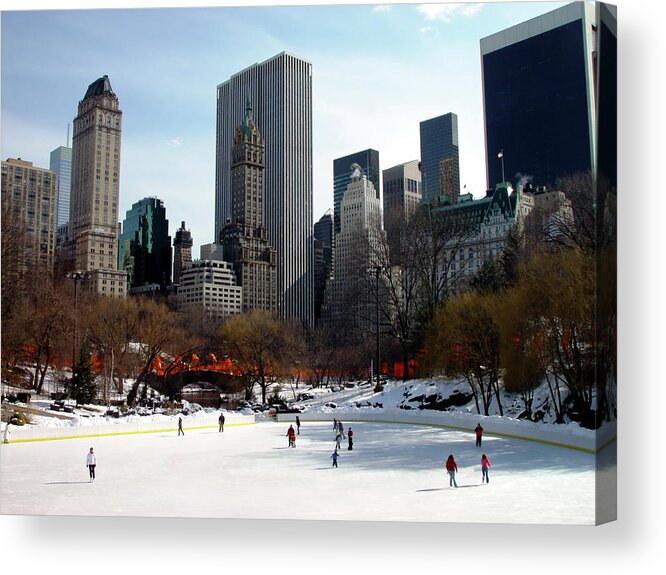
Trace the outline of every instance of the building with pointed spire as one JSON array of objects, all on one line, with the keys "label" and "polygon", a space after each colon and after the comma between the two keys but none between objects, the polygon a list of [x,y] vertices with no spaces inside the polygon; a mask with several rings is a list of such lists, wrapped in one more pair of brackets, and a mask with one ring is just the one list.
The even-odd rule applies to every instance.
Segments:
[{"label": "building with pointed spire", "polygon": [[373,186],[379,199],[380,189],[380,172],[379,151],[372,149],[366,149],[343,157],[334,159],[333,164],[334,211],[334,225],[336,234],[340,232],[340,224],[341,220],[340,211],[340,206],[348,185],[351,166],[354,164],[358,164]]},{"label": "building with pointed spire", "polygon": [[314,324],[313,199],[312,144],[312,63],[284,51],[263,62],[252,65],[237,73],[217,87],[215,242],[220,242],[219,235],[222,227],[232,219],[232,149],[236,127],[243,121],[247,97],[252,100],[254,120],[259,127],[265,144],[264,157],[264,217],[270,245],[277,251],[277,299],[278,313],[282,318],[298,321],[307,327]]},{"label": "building with pointed spire", "polygon": [[331,323],[336,328],[353,328],[367,331],[374,322],[374,303],[370,302],[367,287],[363,282],[363,276],[378,264],[379,245],[383,240],[383,231],[381,225],[381,207],[380,200],[372,182],[364,173],[360,165],[355,163],[351,167],[350,181],[340,204],[340,232],[335,235],[335,251],[333,279],[330,283],[331,289],[327,291],[327,302],[326,321]]},{"label": "building with pointed spire", "polygon": [[122,114],[117,96],[112,89],[109,78],[105,75],[90,84],[83,99],[79,102],[77,115],[73,125],[72,158],[72,180],[70,204],[70,239],[73,243],[74,260],[72,269],[87,273],[86,288],[101,295],[125,297],[126,293],[126,273],[118,270],[118,218]]},{"label": "building with pointed spire", "polygon": [[276,250],[269,244],[268,233],[265,223],[264,172],[265,168],[264,159],[265,148],[263,139],[253,118],[252,103],[248,97],[242,123],[236,128],[232,150],[231,177],[232,188],[231,221],[222,228],[221,241],[225,261],[233,265],[238,284],[243,288],[243,310],[261,309],[277,312],[276,278]]}]

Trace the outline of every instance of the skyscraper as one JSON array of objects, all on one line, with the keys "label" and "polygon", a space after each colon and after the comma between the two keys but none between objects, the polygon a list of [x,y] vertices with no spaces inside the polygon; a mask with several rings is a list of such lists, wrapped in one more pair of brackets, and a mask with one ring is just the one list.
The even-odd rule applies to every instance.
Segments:
[{"label": "skyscraper", "polygon": [[385,224],[387,216],[397,211],[404,220],[418,205],[422,198],[422,194],[421,173],[419,169],[419,160],[412,161],[397,165],[383,171],[383,205]]},{"label": "skyscraper", "polygon": [[[457,115],[453,113],[448,113],[444,115],[420,122],[420,137],[422,188],[422,194],[423,202],[430,203],[437,202],[442,194],[451,194],[451,192],[457,197],[460,193],[460,177]],[[452,181],[442,183],[440,179],[441,172],[440,161],[452,158]]]},{"label": "skyscraper", "polygon": [[91,83],[78,106],[78,114],[74,120],[72,151],[72,182],[70,204],[70,238],[74,243],[75,263],[75,270],[89,273],[86,288],[103,295],[124,297],[126,292],[126,273],[117,269],[118,214],[122,115],[117,97],[111,87],[109,79],[106,75]]},{"label": "skyscraper", "polygon": [[192,262],[192,250],[193,242],[190,230],[185,229],[185,222],[181,221],[181,227],[176,231],[173,243],[174,251],[173,278],[173,284],[180,284],[181,279],[181,275],[186,263]]},{"label": "skyscraper", "polygon": [[159,285],[162,289],[171,284],[171,273],[172,261],[171,238],[168,234],[169,221],[166,217],[166,211],[162,200],[153,197],[143,199],[133,204],[127,212],[123,222],[119,245],[119,269],[126,271],[128,275],[128,286],[129,290],[152,284]]},{"label": "skyscraper", "polygon": [[50,170],[54,171],[57,175],[57,221],[56,226],[61,226],[69,221],[69,215],[71,183],[72,149],[69,147],[60,146],[50,153]]},{"label": "skyscraper", "polygon": [[373,185],[378,199],[380,191],[380,175],[379,152],[372,149],[367,149],[334,160],[333,164],[334,192],[334,217],[335,233],[339,233],[341,220],[340,209],[340,204],[350,181],[351,165],[355,164],[359,165],[362,171]]},{"label": "skyscraper", "polygon": [[314,255],[315,269],[314,273],[315,281],[314,286],[315,300],[315,323],[320,322],[322,315],[322,307],[325,302],[325,292],[333,271],[333,231],[334,229],[333,218],[330,208],[319,220],[314,226]]},{"label": "skyscraper", "polygon": [[334,274],[329,299],[332,308],[331,321],[335,327],[353,327],[366,329],[375,323],[374,306],[361,277],[377,264],[378,247],[382,239],[380,200],[372,183],[362,172],[360,165],[352,164],[350,180],[341,203],[341,230],[336,236],[335,245]]},{"label": "skyscraper", "polygon": [[217,115],[215,241],[219,243],[221,229],[232,217],[232,194],[231,167],[234,130],[243,120],[247,98],[253,103],[254,120],[261,130],[265,147],[264,189],[265,193],[265,224],[270,245],[276,249],[277,261],[277,312],[284,318],[299,320],[306,325],[313,325],[313,298],[312,161],[312,72],[310,62],[283,52],[265,61],[251,66],[233,76],[217,87]]},{"label": "skyscraper", "polygon": [[225,261],[232,263],[238,283],[243,289],[242,305],[245,312],[254,309],[276,311],[276,253],[267,240],[267,231],[264,225],[264,145],[262,137],[252,117],[252,105],[248,98],[243,123],[236,128],[232,151],[232,209],[231,222],[222,227],[221,236]]},{"label": "skyscraper", "polygon": [[[2,192],[2,205],[8,212],[8,217],[16,217],[16,223],[25,230],[24,245],[15,247],[6,254],[8,258],[16,257],[15,262],[21,272],[30,269],[37,271],[52,270],[55,246],[56,220],[56,175],[53,171],[34,166],[32,162],[10,158],[2,162],[1,188]],[[6,260],[2,265],[11,265]]]},{"label": "skyscraper", "polygon": [[397,266],[400,262],[400,242],[403,225],[422,201],[421,176],[418,159],[406,163],[397,165],[383,171],[383,211],[384,227],[389,248],[389,256],[392,264]]},{"label": "skyscraper", "polygon": [[488,189],[492,188],[504,178],[513,182],[528,181],[538,186],[553,184],[558,177],[595,169],[596,140],[594,133],[595,36],[596,32],[595,3],[574,2],[563,7],[481,39],[480,44],[482,65]]}]

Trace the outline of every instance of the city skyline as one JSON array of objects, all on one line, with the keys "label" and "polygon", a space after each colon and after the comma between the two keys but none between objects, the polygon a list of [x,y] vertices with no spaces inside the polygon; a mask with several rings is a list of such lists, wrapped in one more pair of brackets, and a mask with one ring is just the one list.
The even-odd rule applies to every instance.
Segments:
[{"label": "city skyline", "polygon": [[[332,160],[368,148],[378,149],[383,167],[419,158],[419,122],[452,111],[459,116],[461,184],[478,197],[485,193],[485,163],[479,42],[482,37],[567,4],[563,2],[383,5],[192,8],[2,12],[2,157],[20,157],[46,168],[51,150],[66,143],[67,125],[72,123],[85,86],[96,77],[108,74],[124,112],[119,214],[141,198],[154,195],[163,198],[171,224],[172,238],[181,220],[191,230],[195,247],[214,240],[215,165],[216,87],[237,72],[286,50],[312,63],[313,85],[313,222],[333,206]],[[179,35],[168,33],[178,25]]]}]

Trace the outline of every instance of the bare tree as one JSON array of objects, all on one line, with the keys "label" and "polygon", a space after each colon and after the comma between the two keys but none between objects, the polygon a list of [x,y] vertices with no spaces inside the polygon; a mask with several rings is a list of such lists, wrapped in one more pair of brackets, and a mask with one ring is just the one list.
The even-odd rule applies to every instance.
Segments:
[{"label": "bare tree", "polygon": [[128,403],[131,405],[135,403],[140,385],[145,382],[154,361],[163,351],[172,351],[176,344],[182,337],[182,329],[179,323],[177,315],[169,310],[166,305],[150,299],[140,298],[137,302],[137,339],[142,359],[142,368],[128,395]]},{"label": "bare tree", "polygon": [[68,294],[66,288],[60,284],[55,284],[48,274],[44,274],[41,281],[32,283],[29,290],[25,295],[24,304],[19,313],[23,330],[32,349],[32,359],[35,365],[35,377],[33,386],[37,394],[41,394],[46,374],[52,363],[54,356],[54,352],[62,341],[70,319],[68,312]]},{"label": "bare tree", "polygon": [[284,365],[285,351],[290,344],[291,335],[282,323],[272,312],[256,309],[245,313],[231,317],[224,322],[218,331],[219,345],[222,352],[219,356],[228,356],[236,368],[247,378],[246,399],[252,399],[254,386],[258,384],[262,395],[262,403],[266,402],[267,391]]}]

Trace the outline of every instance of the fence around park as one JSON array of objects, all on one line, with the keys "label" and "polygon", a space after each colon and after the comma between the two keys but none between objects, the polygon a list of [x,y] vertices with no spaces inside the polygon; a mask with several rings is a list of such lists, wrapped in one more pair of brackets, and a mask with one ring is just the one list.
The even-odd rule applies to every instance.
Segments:
[{"label": "fence around park", "polygon": [[277,421],[293,423],[297,414],[302,422],[313,421],[332,422],[334,418],[342,420],[344,424],[351,422],[368,422],[432,426],[472,433],[478,422],[483,428],[483,436],[496,436],[538,442],[595,454],[616,440],[617,431],[616,422],[604,425],[598,430],[581,429],[577,424],[552,425],[496,416],[482,416],[474,414],[443,412],[438,413],[395,409],[370,409],[355,411],[332,411],[328,413],[277,413]]},{"label": "fence around park", "polygon": [[[69,439],[90,437],[113,436],[167,432],[177,432],[178,415],[153,420],[149,417],[143,418],[137,417],[131,421],[127,421],[122,418],[98,425],[94,424],[55,426],[36,426],[32,425],[18,426],[13,425],[9,427],[8,443],[14,443]],[[183,417],[183,427],[185,431],[190,430],[210,428],[218,429],[218,423],[219,413],[213,413],[208,416],[192,418]],[[229,412],[225,412],[225,428],[229,426],[251,425],[255,423],[255,416]],[[4,439],[5,423],[0,433],[0,439]]]}]

